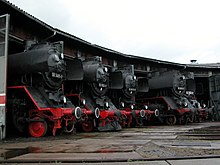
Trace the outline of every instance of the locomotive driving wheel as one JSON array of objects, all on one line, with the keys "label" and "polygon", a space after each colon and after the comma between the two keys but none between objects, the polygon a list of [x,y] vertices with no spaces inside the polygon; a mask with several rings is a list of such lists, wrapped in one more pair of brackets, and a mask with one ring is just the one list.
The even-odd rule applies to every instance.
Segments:
[{"label": "locomotive driving wheel", "polygon": [[176,123],[176,117],[174,116],[167,116],[166,120],[166,124],[169,125],[175,125]]},{"label": "locomotive driving wheel", "polygon": [[33,137],[41,137],[45,135],[47,131],[47,124],[45,120],[39,117],[35,117],[34,116],[33,121],[30,122],[28,126],[29,134]]},{"label": "locomotive driving wheel", "polygon": [[84,121],[82,124],[82,130],[85,132],[92,132],[94,128],[94,124],[92,120],[86,120],[88,121]]}]

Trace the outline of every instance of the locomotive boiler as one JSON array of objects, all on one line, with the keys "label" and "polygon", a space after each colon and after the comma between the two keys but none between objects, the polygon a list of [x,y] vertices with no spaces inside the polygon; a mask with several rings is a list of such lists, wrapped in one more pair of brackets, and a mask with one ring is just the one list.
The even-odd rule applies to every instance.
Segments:
[{"label": "locomotive boiler", "polygon": [[122,115],[120,122],[121,122],[123,127],[140,126],[144,123],[141,122],[146,118],[149,117],[152,113],[152,111],[148,110],[146,105],[145,107],[144,105],[141,106],[135,103],[135,97],[138,92],[148,92],[148,82],[147,78],[137,78],[134,73],[134,66],[132,65],[128,65],[130,66],[126,66],[118,68],[112,68],[112,70],[110,73],[110,86],[109,95],[113,101],[113,102],[117,107],[121,111]]},{"label": "locomotive boiler", "polygon": [[118,120],[120,113],[106,94],[108,90],[109,86],[109,77],[108,68],[103,65],[100,57],[92,57],[94,58],[89,58],[83,61],[83,81],[80,81],[72,83],[68,83],[66,84],[68,91],[66,92],[68,97],[75,103],[76,101],[84,110],[84,114],[83,120],[79,124],[83,131],[89,132],[96,128],[99,132],[100,131],[121,130],[121,126],[118,122]]},{"label": "locomotive boiler", "polygon": [[58,42],[54,43],[42,43],[29,45],[27,49],[23,52],[9,55],[8,60],[8,84],[7,92],[8,96],[7,101],[7,121],[9,126],[15,127],[20,132],[24,133],[29,132],[30,135],[34,137],[39,137],[44,136],[47,132],[55,135],[58,129],[68,133],[73,132],[75,123],[81,116],[81,110],[79,107],[75,107],[72,103],[68,101],[64,95],[62,85],[67,76],[66,65],[64,61],[63,48],[63,42]]},{"label": "locomotive boiler", "polygon": [[194,112],[194,111],[189,105],[189,103],[185,96],[186,88],[186,78],[183,74],[178,71],[172,70],[173,71],[160,72],[162,73],[157,73],[150,79],[149,80],[149,90],[148,97],[140,99],[139,101],[143,103],[148,104],[149,109],[157,109],[160,111],[159,120],[168,124],[169,125],[173,125],[177,123],[177,121],[180,123],[186,123],[191,116]]}]

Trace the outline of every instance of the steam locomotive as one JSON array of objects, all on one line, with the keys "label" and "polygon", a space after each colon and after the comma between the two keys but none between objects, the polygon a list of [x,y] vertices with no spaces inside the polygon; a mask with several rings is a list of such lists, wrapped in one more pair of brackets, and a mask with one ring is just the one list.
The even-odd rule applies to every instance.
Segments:
[{"label": "steam locomotive", "polygon": [[[9,55],[8,60],[8,85],[7,92],[7,124],[10,129],[15,129],[19,132],[26,133],[34,137],[39,137],[44,136],[47,132],[55,135],[58,130],[69,133],[74,132],[74,126],[77,120],[80,119],[82,112],[80,108],[75,106],[65,97],[63,88],[62,87],[63,82],[67,77],[71,77],[67,72],[66,64],[64,60],[63,49],[63,42],[57,42],[53,43],[49,43],[29,44],[24,52]],[[80,63],[76,59],[72,59],[72,63]]]},{"label": "steam locomotive", "polygon": [[178,71],[172,70],[174,71],[169,71],[158,73],[155,74],[149,81],[149,91],[148,96],[147,98],[143,98],[138,100],[140,102],[148,105],[149,109],[157,109],[161,112],[158,118],[160,122],[165,123],[169,125],[173,125],[177,123],[177,122],[180,124],[185,123],[189,121],[192,121],[193,115],[194,117],[195,112],[194,108],[191,107],[190,104],[189,100],[187,99],[185,95],[186,89],[186,78],[183,74]]},{"label": "steam locomotive", "polygon": [[24,52],[9,55],[8,60],[7,102],[7,126],[10,130],[15,129],[19,132],[28,134],[34,137],[43,137],[47,132],[55,136],[57,132],[62,132],[71,133],[75,131],[76,127],[90,133],[92,130],[105,131],[120,130],[124,127],[140,126],[144,123],[155,118],[161,122],[170,125],[186,123],[192,121],[199,120],[204,117],[206,110],[196,107],[193,103],[196,101],[191,97],[195,90],[194,78],[189,74],[174,70],[163,72],[157,72],[149,79],[146,77],[136,77],[134,73],[134,66],[130,65],[122,67],[107,67],[103,65],[101,57],[96,57],[88,58],[84,60],[65,56],[65,60],[63,53],[63,42],[58,42],[50,43],[40,43],[28,44]]},{"label": "steam locomotive", "polygon": [[134,66],[132,65],[128,65],[130,66],[126,66],[119,68],[112,68],[112,70],[110,73],[110,86],[109,95],[113,101],[113,102],[121,112],[122,116],[120,119],[120,122],[123,127],[139,126],[143,126],[143,121],[145,118],[149,118],[153,112],[149,110],[147,106],[141,106],[135,103],[135,97],[138,92],[148,92],[148,80],[145,78],[137,78],[134,73]]},{"label": "steam locomotive", "polygon": [[200,105],[200,104],[197,100],[195,96],[196,86],[194,79],[194,74],[189,72],[190,73],[185,73],[186,81],[186,90],[185,95],[189,102],[189,106],[191,106],[191,108],[194,112],[194,113],[191,120],[194,122],[199,122],[203,121],[207,119],[210,113],[211,115],[212,111],[212,108],[208,108],[204,106]]},{"label": "steam locomotive", "polygon": [[79,123],[79,128],[80,126],[84,132],[89,132],[95,129],[99,131],[121,130],[121,126],[118,121],[121,114],[119,110],[115,106],[106,94],[109,88],[109,77],[108,68],[103,65],[100,57],[92,57],[94,58],[89,58],[83,61],[82,60],[83,66],[83,72],[84,76],[82,81],[74,81],[72,82],[68,81],[65,83],[66,95],[74,104],[80,106],[83,110],[83,118]]}]

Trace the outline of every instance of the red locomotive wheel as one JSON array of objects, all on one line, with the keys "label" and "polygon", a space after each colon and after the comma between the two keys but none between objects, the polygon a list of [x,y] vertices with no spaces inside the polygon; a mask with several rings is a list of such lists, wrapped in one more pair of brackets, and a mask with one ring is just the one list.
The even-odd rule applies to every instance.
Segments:
[{"label": "red locomotive wheel", "polygon": [[[44,121],[33,121],[29,123],[29,127],[27,128],[29,128],[29,132],[32,137],[42,137],[46,134],[47,130],[47,123]],[[35,117],[34,120],[39,120],[39,117]]]},{"label": "red locomotive wheel", "polygon": [[87,121],[82,123],[82,130],[85,132],[92,132],[94,128],[94,124],[93,121],[89,120]]}]

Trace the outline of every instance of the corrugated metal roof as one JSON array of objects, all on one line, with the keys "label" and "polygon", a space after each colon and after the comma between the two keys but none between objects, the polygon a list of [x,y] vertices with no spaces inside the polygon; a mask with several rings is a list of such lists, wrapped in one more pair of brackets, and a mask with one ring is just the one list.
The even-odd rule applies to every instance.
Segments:
[{"label": "corrugated metal roof", "polygon": [[193,63],[191,64],[186,64],[187,67],[196,68],[204,68],[211,69],[216,68],[220,68],[220,63],[205,63],[203,64]]}]

